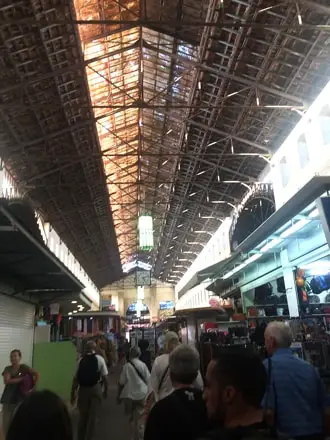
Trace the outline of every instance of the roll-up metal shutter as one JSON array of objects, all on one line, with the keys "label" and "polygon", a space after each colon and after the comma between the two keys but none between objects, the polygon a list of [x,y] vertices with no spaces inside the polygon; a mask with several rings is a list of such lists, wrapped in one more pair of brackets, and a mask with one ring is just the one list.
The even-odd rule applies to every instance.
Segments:
[{"label": "roll-up metal shutter", "polygon": [[[19,349],[22,353],[22,360],[25,364],[32,365],[34,330],[34,326],[35,306],[13,298],[0,294],[0,374],[9,363],[9,354],[12,349]],[[1,377],[0,380],[0,395],[2,394],[4,386]]]}]

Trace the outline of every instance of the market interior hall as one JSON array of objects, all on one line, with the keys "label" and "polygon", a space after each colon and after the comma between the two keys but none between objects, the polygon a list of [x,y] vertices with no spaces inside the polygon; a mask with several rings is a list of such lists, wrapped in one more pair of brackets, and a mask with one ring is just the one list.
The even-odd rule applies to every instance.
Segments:
[{"label": "market interior hall", "polygon": [[[6,367],[11,349],[22,350],[22,361],[40,373],[39,389],[50,389],[69,403],[72,377],[86,341],[96,341],[108,363],[110,381],[117,377],[119,363],[118,348],[137,346],[146,339],[153,360],[157,356],[168,331],[176,332],[181,342],[199,350],[202,377],[217,347],[252,344],[263,357],[265,353],[264,330],[270,322],[285,322],[295,338],[291,349],[318,369],[326,389],[330,388],[330,7],[328,0],[109,0],[1,0],[0,13],[0,370]],[[6,384],[0,383],[1,394]]]}]

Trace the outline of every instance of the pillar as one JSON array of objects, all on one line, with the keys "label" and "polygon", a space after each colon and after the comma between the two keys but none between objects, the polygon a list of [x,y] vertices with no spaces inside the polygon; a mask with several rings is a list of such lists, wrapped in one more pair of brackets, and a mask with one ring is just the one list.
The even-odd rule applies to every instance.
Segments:
[{"label": "pillar", "polygon": [[291,318],[295,317],[299,317],[298,297],[297,296],[296,284],[294,272],[294,268],[290,262],[287,249],[283,249],[280,254],[282,267],[283,269],[283,273],[286,290],[287,299],[288,303],[289,314]]}]

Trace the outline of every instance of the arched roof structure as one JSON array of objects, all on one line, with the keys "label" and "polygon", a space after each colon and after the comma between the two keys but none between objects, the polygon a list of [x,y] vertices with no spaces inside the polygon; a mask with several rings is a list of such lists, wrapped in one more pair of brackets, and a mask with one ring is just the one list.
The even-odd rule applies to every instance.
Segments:
[{"label": "arched roof structure", "polygon": [[[3,0],[0,6],[1,83],[0,88],[0,156],[18,181],[21,189],[47,217],[99,288],[121,277],[121,265],[138,258],[152,265],[155,276],[166,280],[185,271],[193,257],[243,196],[249,183],[255,182],[267,163],[268,155],[279,146],[300,118],[301,113],[312,102],[330,78],[330,8],[325,0],[287,0],[283,2],[264,0],[95,0]],[[137,245],[137,218],[143,212],[154,217],[155,249],[140,255]]]}]

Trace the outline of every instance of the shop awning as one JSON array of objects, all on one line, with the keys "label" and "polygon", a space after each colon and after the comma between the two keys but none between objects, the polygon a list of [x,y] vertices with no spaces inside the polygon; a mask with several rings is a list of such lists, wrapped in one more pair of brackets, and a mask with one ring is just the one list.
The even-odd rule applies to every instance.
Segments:
[{"label": "shop awning", "polygon": [[225,291],[227,291],[231,292],[230,295],[232,297],[240,297],[241,293],[239,288],[234,288],[234,291],[233,289],[234,285],[234,281],[231,279],[227,279],[225,280],[217,278],[207,287],[207,290],[217,295]]},{"label": "shop awning", "polygon": [[[179,293],[179,298],[183,296],[187,291],[207,280],[212,278],[214,274],[214,270],[217,266],[220,263],[217,263],[204,269],[197,272],[184,287]],[[230,258],[223,260],[222,263],[225,263]]]},{"label": "shop awning", "polygon": [[213,318],[215,319],[219,318],[219,321],[223,321],[225,317],[228,321],[229,320],[229,316],[228,311],[224,309],[220,309],[209,307],[203,307],[205,308],[184,309],[176,311],[175,314],[178,317],[186,317],[192,316],[196,319],[209,319]]},{"label": "shop awning", "polygon": [[[221,277],[225,272],[230,271],[234,267],[241,262],[243,256],[245,256],[264,241],[271,236],[288,222],[298,215],[308,206],[324,193],[330,189],[330,176],[315,176],[301,189],[297,192],[295,196],[273,214],[245,240],[240,244],[230,257],[206,268],[196,274],[194,279],[202,281],[208,278],[215,280]],[[191,288],[189,281],[186,286],[179,292],[179,298]],[[230,278],[235,278],[236,274]]]},{"label": "shop awning", "polygon": [[0,278],[15,288],[15,295],[33,294],[41,302],[49,297],[55,301],[65,295],[72,296],[80,293],[84,286],[57,258],[44,244],[39,229],[34,212],[27,202],[20,200],[10,200],[0,199]]}]

